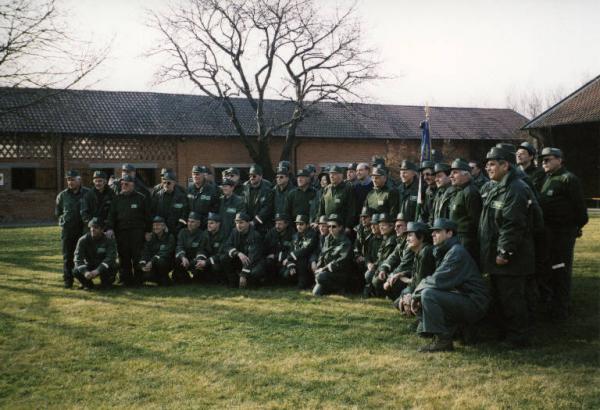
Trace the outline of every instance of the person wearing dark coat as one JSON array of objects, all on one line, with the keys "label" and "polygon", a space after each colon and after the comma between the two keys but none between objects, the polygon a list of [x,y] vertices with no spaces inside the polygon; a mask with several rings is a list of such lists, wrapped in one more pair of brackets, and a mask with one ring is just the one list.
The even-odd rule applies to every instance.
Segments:
[{"label": "person wearing dark coat", "polygon": [[91,219],[97,218],[103,225],[107,219],[110,210],[110,206],[116,195],[113,190],[108,187],[106,174],[102,171],[95,171],[93,174],[93,180],[94,188],[90,189],[83,197],[81,208],[81,216],[84,223],[88,224]]},{"label": "person wearing dark coat", "polygon": [[310,268],[310,259],[318,244],[318,240],[316,232],[310,228],[308,215],[298,215],[295,220],[296,230],[292,238],[290,252],[282,264],[285,266],[284,277],[289,280],[295,280],[299,289],[307,289],[313,286],[314,282],[314,276]]},{"label": "person wearing dark coat", "polygon": [[[219,214],[209,213],[207,217],[207,230],[202,232],[199,249],[196,258],[196,264],[199,280],[203,282],[216,283],[227,283],[226,273],[231,269],[225,249],[226,243],[228,239],[228,234],[221,229],[221,218]],[[239,282],[235,282],[235,286],[238,286]]]},{"label": "person wearing dark coat", "polygon": [[398,207],[397,205],[398,212],[403,214],[407,221],[413,221],[417,219],[416,210],[417,202],[418,198],[419,182],[417,171],[417,166],[409,160],[403,160],[400,167],[400,175],[401,183],[398,188]]},{"label": "person wearing dark coat", "polygon": [[506,338],[506,342],[513,347],[524,347],[529,345],[530,331],[530,319],[527,301],[528,281],[534,274],[535,262],[534,239],[533,241],[534,228],[531,223],[533,193],[517,174],[513,162],[514,154],[503,149],[494,147],[486,155],[487,162],[486,167],[491,178],[495,183],[485,197],[479,225],[479,237],[481,252],[481,265],[484,273],[490,274],[492,301],[492,311],[495,324],[499,329],[501,338]]},{"label": "person wearing dark coat", "polygon": [[374,186],[372,190],[367,195],[363,205],[371,215],[384,213],[388,215],[396,215],[398,212],[398,191],[395,189],[390,189],[387,185],[387,172],[382,168],[373,168],[372,174],[371,174]]},{"label": "person wearing dark coat", "polygon": [[221,184],[222,194],[219,199],[219,209],[218,213],[221,218],[221,223],[220,230],[223,231],[225,237],[228,238],[235,226],[235,218],[238,213],[245,212],[245,205],[242,197],[239,196],[234,193],[235,182],[229,179],[224,179]]},{"label": "person wearing dark coat", "polygon": [[328,216],[334,214],[338,215],[341,219],[347,234],[350,232],[354,225],[355,211],[355,201],[353,188],[343,181],[342,169],[338,166],[334,166],[329,169],[329,175],[331,182],[323,191],[319,206],[318,216]]},{"label": "person wearing dark coat", "polygon": [[263,179],[263,173],[262,168],[258,165],[252,165],[249,170],[249,180],[244,185],[244,190],[243,199],[245,207],[245,212],[251,216],[253,227],[263,236],[272,225],[273,214],[273,196],[272,185]]},{"label": "person wearing dark coat", "polygon": [[458,329],[462,326],[473,325],[485,316],[489,303],[489,293],[485,282],[475,262],[456,236],[457,225],[453,221],[441,218],[435,221],[432,230],[436,267],[434,272],[420,281],[412,295],[411,310],[420,316],[418,332],[423,335],[433,336],[433,341],[419,349],[420,352],[428,352],[449,351],[453,350],[453,338]]},{"label": "person wearing dark coat", "polygon": [[176,243],[174,235],[167,231],[165,219],[159,216],[153,218],[151,238],[145,244],[139,264],[140,268],[143,273],[143,277],[142,281],[150,281],[162,286],[171,285],[169,274],[172,268]]},{"label": "person wearing dark coat", "polygon": [[239,288],[246,288],[249,286],[261,284],[265,278],[265,264],[263,238],[251,224],[253,219],[247,212],[239,212],[235,218],[235,227],[229,236],[224,249],[229,258],[230,266],[226,273],[229,286],[239,286]]},{"label": "person wearing dark coat", "polygon": [[320,253],[315,274],[315,286],[312,293],[316,296],[320,296],[332,293],[343,291],[347,281],[347,277],[352,258],[351,241],[343,234],[344,225],[342,216],[335,214],[331,214],[328,218],[329,235],[325,238],[323,246]]},{"label": "person wearing dark coat", "polygon": [[207,167],[198,165],[194,165],[192,169],[192,174],[193,184],[189,186],[186,193],[188,200],[188,207],[190,212],[194,212],[201,217],[200,229],[206,229],[207,219],[206,219],[209,213],[216,213],[219,209],[219,193],[215,185],[209,182],[206,177],[209,171]]},{"label": "person wearing dark coat", "polygon": [[203,232],[200,228],[202,221],[202,215],[192,211],[188,215],[186,228],[179,231],[177,238],[175,253],[175,263],[172,278],[175,283],[189,283],[192,277],[196,279],[199,277],[196,258],[201,244],[201,240]]},{"label": "person wearing dark coat", "polygon": [[294,189],[294,187],[290,179],[290,173],[288,168],[283,167],[279,167],[276,171],[276,178],[275,185],[272,189],[273,210],[274,214],[286,214],[286,202],[288,194]]},{"label": "person wearing dark coat", "polygon": [[104,227],[102,221],[98,218],[92,218],[88,223],[89,232],[82,236],[78,241],[75,252],[74,257],[75,266],[73,271],[75,278],[77,278],[84,288],[90,290],[96,288],[92,280],[99,276],[101,288],[106,289],[110,288],[115,281],[117,265],[117,252],[115,240],[106,236],[103,230]]},{"label": "person wearing dark coat", "polygon": [[189,213],[189,204],[187,196],[184,192],[175,190],[176,181],[174,173],[166,172],[162,178],[163,188],[156,193],[151,199],[151,214],[154,216],[160,216],[164,219],[169,232],[176,238],[180,230],[184,228],[186,219]]},{"label": "person wearing dark coat", "polygon": [[367,269],[364,275],[364,280],[365,284],[363,290],[363,297],[367,298],[374,295],[381,296],[383,293],[383,282],[379,280],[377,275],[379,271],[379,266],[383,264],[395,249],[397,242],[397,238],[394,230],[395,226],[395,221],[392,216],[384,213],[378,215],[380,241],[374,260],[367,263]]},{"label": "person wearing dark coat", "polygon": [[437,189],[436,189],[433,200],[431,213],[429,215],[428,225],[432,225],[435,219],[444,218],[448,219],[450,214],[449,205],[455,191],[450,178],[450,164],[436,163],[434,167],[435,179]]},{"label": "person wearing dark coat", "polygon": [[276,282],[282,279],[286,280],[285,275],[286,269],[284,263],[288,256],[292,245],[292,237],[294,233],[294,229],[290,224],[288,216],[284,214],[276,214],[274,220],[276,225],[268,231],[264,238],[264,250],[266,258],[266,269],[267,277],[269,282]]}]

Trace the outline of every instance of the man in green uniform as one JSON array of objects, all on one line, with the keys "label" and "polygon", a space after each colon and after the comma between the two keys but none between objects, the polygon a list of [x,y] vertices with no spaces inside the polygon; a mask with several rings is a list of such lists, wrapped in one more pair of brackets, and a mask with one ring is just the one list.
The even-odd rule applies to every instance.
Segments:
[{"label": "man in green uniform", "polygon": [[121,180],[121,189],[112,202],[107,222],[107,237],[116,237],[120,269],[120,281],[129,286],[140,284],[142,279],[138,263],[140,259],[145,237],[150,238],[152,227],[151,213],[145,196],[134,189],[134,178],[126,174]]},{"label": "man in green uniform", "polygon": [[256,164],[250,167],[249,174],[249,180],[244,185],[244,194],[243,198],[245,206],[245,210],[252,218],[252,223],[255,229],[262,235],[266,233],[272,224],[273,212],[273,195],[272,186],[265,180],[263,180],[263,172],[261,167]]},{"label": "man in green uniform", "polygon": [[329,175],[331,182],[324,190],[321,198],[318,212],[318,216],[327,216],[334,214],[338,216],[344,226],[346,233],[350,233],[353,226],[355,211],[355,201],[352,187],[345,183],[344,184],[342,170],[339,166],[334,166],[329,169]]},{"label": "man in green uniform", "polygon": [[364,274],[365,284],[363,291],[363,297],[367,298],[376,295],[380,296],[383,295],[383,282],[378,278],[379,266],[383,264],[395,249],[397,243],[397,239],[395,231],[395,222],[392,216],[384,213],[379,215],[379,219],[380,243],[377,249],[375,257],[373,261],[367,263],[367,269]]},{"label": "man in green uniform", "polygon": [[241,212],[245,212],[245,205],[242,198],[234,193],[235,182],[229,179],[224,179],[221,184],[221,188],[222,194],[219,201],[219,214],[221,217],[221,227],[220,229],[225,237],[228,237],[234,228],[235,224],[234,222],[236,214]]},{"label": "man in green uniform", "polygon": [[201,217],[200,229],[205,230],[207,222],[206,218],[209,212],[217,213],[219,209],[219,194],[216,187],[207,180],[206,176],[208,172],[208,168],[200,165],[194,165],[192,169],[192,174],[193,184],[187,188],[187,194],[189,210],[194,212]]},{"label": "man in green uniform", "polygon": [[457,230],[458,238],[463,246],[467,249],[475,261],[479,264],[479,244],[477,236],[477,231],[482,205],[481,195],[472,180],[469,165],[465,160],[457,159],[452,162],[450,176],[455,192],[449,204],[449,218],[457,224]]},{"label": "man in green uniform", "polygon": [[63,261],[63,280],[65,288],[72,288],[73,282],[74,253],[79,239],[83,233],[85,226],[81,216],[81,205],[88,189],[81,186],[81,177],[78,171],[74,170],[69,170],[66,175],[67,188],[58,194],[56,200],[55,214],[61,228],[61,241]]},{"label": "man in green uniform", "polygon": [[286,200],[289,193],[294,187],[290,182],[290,178],[289,177],[290,173],[288,168],[278,167],[276,171],[276,176],[275,185],[272,189],[273,207],[273,212],[276,214],[284,214],[286,211]]},{"label": "man in green uniform", "polygon": [[477,188],[479,190],[485,184],[489,181],[489,179],[482,170],[479,161],[471,159],[468,164],[469,165],[473,183]]},{"label": "man in green uniform", "polygon": [[226,283],[227,279],[225,273],[228,269],[227,256],[225,252],[225,246],[228,238],[225,233],[221,228],[221,219],[219,214],[209,213],[207,217],[207,230],[202,233],[200,248],[197,255],[197,268],[200,274],[200,279],[210,282]]},{"label": "man in green uniform", "polygon": [[295,222],[297,232],[293,235],[291,243],[291,249],[289,254],[283,263],[285,267],[284,277],[292,280],[296,280],[299,289],[308,289],[314,284],[314,276],[310,268],[310,259],[318,243],[316,232],[310,228],[308,215],[297,215]]},{"label": "man in green uniform", "polygon": [[[407,287],[402,290],[401,296],[394,301],[394,306],[399,309],[404,316],[413,316],[415,315],[411,308],[412,304],[412,294],[423,279],[431,275],[435,270],[435,259],[433,255],[433,247],[431,243],[431,236],[429,226],[421,222],[409,222],[406,231],[406,238],[407,248],[414,253],[414,257],[411,280]],[[413,326],[415,331],[418,328],[419,320]]]},{"label": "man in green uniform", "polygon": [[239,197],[243,198],[244,194],[244,185],[241,180],[240,172],[238,168],[230,167],[223,172],[223,180],[228,179],[234,182],[233,189],[233,193]]},{"label": "man in green uniform", "polygon": [[269,230],[265,236],[264,241],[264,246],[266,258],[266,265],[267,277],[269,281],[276,281],[280,279],[284,279],[285,267],[283,263],[287,258],[291,248],[292,237],[294,233],[294,229],[290,224],[288,216],[284,214],[276,214],[274,220],[274,227]]},{"label": "man in green uniform", "polygon": [[314,251],[310,258],[311,266],[311,270],[314,274],[318,268],[317,266],[320,254],[324,246],[325,240],[329,235],[329,228],[327,218],[326,216],[321,216],[318,221],[317,226],[318,231],[317,246]]},{"label": "man in green uniform", "polygon": [[416,220],[416,208],[418,196],[419,184],[419,179],[417,175],[417,166],[409,160],[402,160],[400,168],[400,177],[401,183],[398,188],[399,193],[398,202],[398,212],[402,213],[407,220],[408,221],[412,221]]},{"label": "man in green uniform", "polygon": [[93,278],[100,277],[101,288],[106,289],[110,288],[114,282],[116,274],[117,263],[116,261],[117,253],[115,240],[107,237],[104,233],[102,221],[98,218],[93,218],[88,222],[89,231],[78,240],[75,252],[75,267],[73,271],[74,275],[82,285],[84,289],[94,289]]},{"label": "man in green uniform", "polygon": [[343,222],[344,218],[336,214],[331,214],[328,218],[329,235],[326,237],[318,259],[317,266],[315,273],[315,286],[312,292],[314,296],[321,296],[331,293],[343,291],[347,280],[347,273],[351,263],[352,254],[351,243],[349,239],[343,233],[344,226]]},{"label": "man in green uniform", "polygon": [[491,178],[495,183],[486,196],[479,225],[479,237],[481,249],[481,263],[484,272],[490,274],[492,297],[492,304],[495,322],[500,331],[500,337],[504,339],[513,347],[523,347],[529,345],[530,321],[526,296],[528,279],[533,276],[535,259],[533,235],[533,228],[530,217],[533,194],[529,188],[516,173],[515,166],[511,164],[514,154],[503,149],[494,147],[486,155],[487,162],[486,167]]},{"label": "man in green uniform", "polygon": [[187,225],[185,229],[180,230],[177,239],[175,254],[175,264],[172,278],[175,283],[189,283],[191,280],[190,273],[195,280],[199,279],[198,266],[196,259],[200,246],[203,232],[200,227],[203,218],[199,213],[191,211],[187,219]]},{"label": "man in green uniform", "polygon": [[173,258],[176,244],[174,236],[168,231],[165,219],[159,216],[153,218],[151,238],[145,244],[139,264],[140,268],[143,273],[143,281],[150,281],[162,286],[167,286],[171,284],[169,273],[173,266]]},{"label": "man in green uniform", "polygon": [[348,164],[346,170],[346,176],[345,180],[347,184],[353,186],[356,184],[357,180],[357,164],[358,163],[354,162]]},{"label": "man in green uniform", "polygon": [[151,203],[151,214],[155,216],[160,216],[164,219],[169,232],[176,238],[180,230],[184,228],[185,218],[189,215],[188,200],[185,193],[175,190],[176,181],[175,174],[166,172],[162,178],[162,182],[163,188],[156,193],[152,198]]},{"label": "man in green uniform", "polygon": [[454,189],[452,186],[452,182],[450,178],[450,165],[443,163],[436,163],[434,167],[435,181],[437,189],[434,196],[432,206],[432,212],[430,213],[428,222],[431,226],[436,218],[449,218],[450,211],[449,208],[450,201],[454,194]]},{"label": "man in green uniform", "polygon": [[360,216],[360,223],[354,227],[355,235],[355,239],[353,249],[354,260],[359,272],[364,273],[366,270],[366,260],[368,239],[371,235],[371,228],[372,218],[367,207],[363,207]]},{"label": "man in green uniform", "polygon": [[367,195],[364,204],[370,214],[379,214],[384,213],[390,215],[396,215],[398,212],[398,190],[387,187],[387,173],[385,169],[381,168],[373,168],[371,175],[373,183],[373,188]]},{"label": "man in green uniform", "polygon": [[251,224],[253,219],[247,212],[239,212],[235,218],[235,227],[228,239],[225,246],[225,250],[231,262],[231,267],[227,272],[228,282],[231,287],[237,285],[241,288],[246,288],[253,285],[258,285],[264,281],[265,277],[265,265],[263,241],[262,237]]},{"label": "man in green uniform", "polygon": [[83,197],[83,200],[81,206],[81,216],[84,223],[87,224],[91,219],[96,218],[104,225],[108,215],[112,201],[116,195],[113,190],[108,187],[106,174],[102,171],[95,171],[93,174],[93,180],[94,188],[90,189]]},{"label": "man in green uniform", "polygon": [[516,152],[516,162],[519,167],[529,178],[537,194],[541,188],[545,174],[543,168],[535,166],[534,160],[537,154],[537,149],[530,143],[526,141],[521,143]]},{"label": "man in green uniform", "polygon": [[310,182],[310,174],[306,169],[302,169],[297,174],[297,186],[288,193],[285,201],[284,212],[294,221],[298,215],[306,215],[310,217],[311,214],[314,214],[316,191],[312,186]]},{"label": "man in green uniform", "polygon": [[412,295],[412,303],[411,310],[417,313],[421,319],[418,330],[420,334],[433,336],[433,342],[418,349],[421,352],[449,351],[453,350],[453,337],[460,326],[471,325],[482,319],[486,313],[489,302],[489,297],[486,285],[475,262],[467,251],[460,243],[456,235],[457,225],[453,222],[443,218],[435,221],[432,230],[436,268],[434,272],[420,281]]},{"label": "man in green uniform", "polygon": [[112,188],[117,195],[121,189],[121,182],[124,177],[127,176],[131,177],[133,180],[135,185],[134,189],[145,196],[147,201],[151,200],[150,199],[150,190],[145,184],[142,180],[137,174],[136,168],[131,164],[123,164],[121,170],[121,178],[117,178],[113,180],[112,184]]},{"label": "man in green uniform", "polygon": [[417,219],[426,223],[428,222],[433,211],[433,203],[437,189],[434,170],[436,164],[432,161],[423,161],[420,166],[419,171],[424,181],[426,188],[423,197],[423,202],[420,207],[420,214]]},{"label": "man in green uniform", "polygon": [[579,179],[565,168],[563,161],[563,152],[557,148],[545,147],[540,155],[545,175],[540,193],[540,204],[543,210],[549,256],[547,275],[552,290],[551,309],[552,317],[559,320],[567,318],[570,307],[570,300],[573,254],[576,238],[581,236],[581,231],[588,221],[587,209],[585,205],[582,187]]}]

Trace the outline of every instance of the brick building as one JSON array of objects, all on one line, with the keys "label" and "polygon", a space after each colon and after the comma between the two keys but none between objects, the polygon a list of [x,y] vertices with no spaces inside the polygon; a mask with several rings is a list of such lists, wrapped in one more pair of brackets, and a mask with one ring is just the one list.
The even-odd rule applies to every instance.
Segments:
[{"label": "brick building", "polygon": [[564,153],[566,167],[577,175],[582,181],[584,195],[588,198],[600,198],[600,75],[581,87],[524,125],[522,129],[539,141],[540,145],[560,148]]},{"label": "brick building", "polygon": [[[193,164],[208,165],[218,176],[221,169],[231,166],[247,169],[251,164],[251,160],[220,106],[208,97],[153,93],[86,91],[71,90],[52,94],[38,101],[41,91],[32,89],[0,89],[0,222],[25,219],[51,219],[55,194],[64,187],[64,172],[69,169],[80,169],[86,186],[90,184],[91,173],[96,169],[103,169],[109,174],[118,174],[120,165],[125,162],[136,164],[142,177],[150,185],[158,182],[160,167],[175,168],[180,183],[186,184]],[[423,106],[357,104],[347,107],[331,103],[320,103],[299,126],[291,161],[295,170],[310,162],[319,166],[369,160],[374,155],[384,156],[393,169],[404,157],[417,161],[420,142],[419,122],[424,118]],[[527,135],[519,130],[527,120],[512,110],[503,109],[431,107],[432,146],[450,160],[455,157],[481,158],[488,149],[498,141],[521,142]],[[267,101],[265,110],[275,119],[289,114],[291,107],[284,101]],[[237,100],[238,109],[248,133],[252,134],[254,113],[243,100]],[[277,135],[272,142],[271,155],[276,163],[283,143]],[[20,107],[10,111],[5,107]]]}]

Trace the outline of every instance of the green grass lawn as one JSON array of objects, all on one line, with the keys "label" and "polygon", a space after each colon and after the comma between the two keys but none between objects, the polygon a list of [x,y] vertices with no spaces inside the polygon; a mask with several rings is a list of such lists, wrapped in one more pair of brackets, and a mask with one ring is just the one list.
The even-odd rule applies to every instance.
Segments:
[{"label": "green grass lawn", "polygon": [[459,345],[454,353],[422,355],[415,350],[426,341],[407,330],[410,320],[400,317],[387,301],[338,296],[315,299],[307,292],[278,288],[242,291],[198,286],[164,288],[115,289],[104,293],[62,289],[58,228],[0,229],[0,407],[9,408],[286,408],[522,408],[600,408],[599,371],[600,217],[593,217],[577,244],[573,291],[575,316],[565,324],[539,323],[533,349],[509,352],[492,342],[466,347]]}]

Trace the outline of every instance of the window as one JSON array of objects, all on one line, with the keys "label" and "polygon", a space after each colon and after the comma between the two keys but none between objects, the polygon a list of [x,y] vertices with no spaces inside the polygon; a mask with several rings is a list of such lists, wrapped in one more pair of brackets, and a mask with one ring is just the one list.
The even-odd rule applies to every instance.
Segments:
[{"label": "window", "polygon": [[23,191],[32,189],[51,190],[56,189],[56,170],[53,168],[11,168],[11,189]]}]

